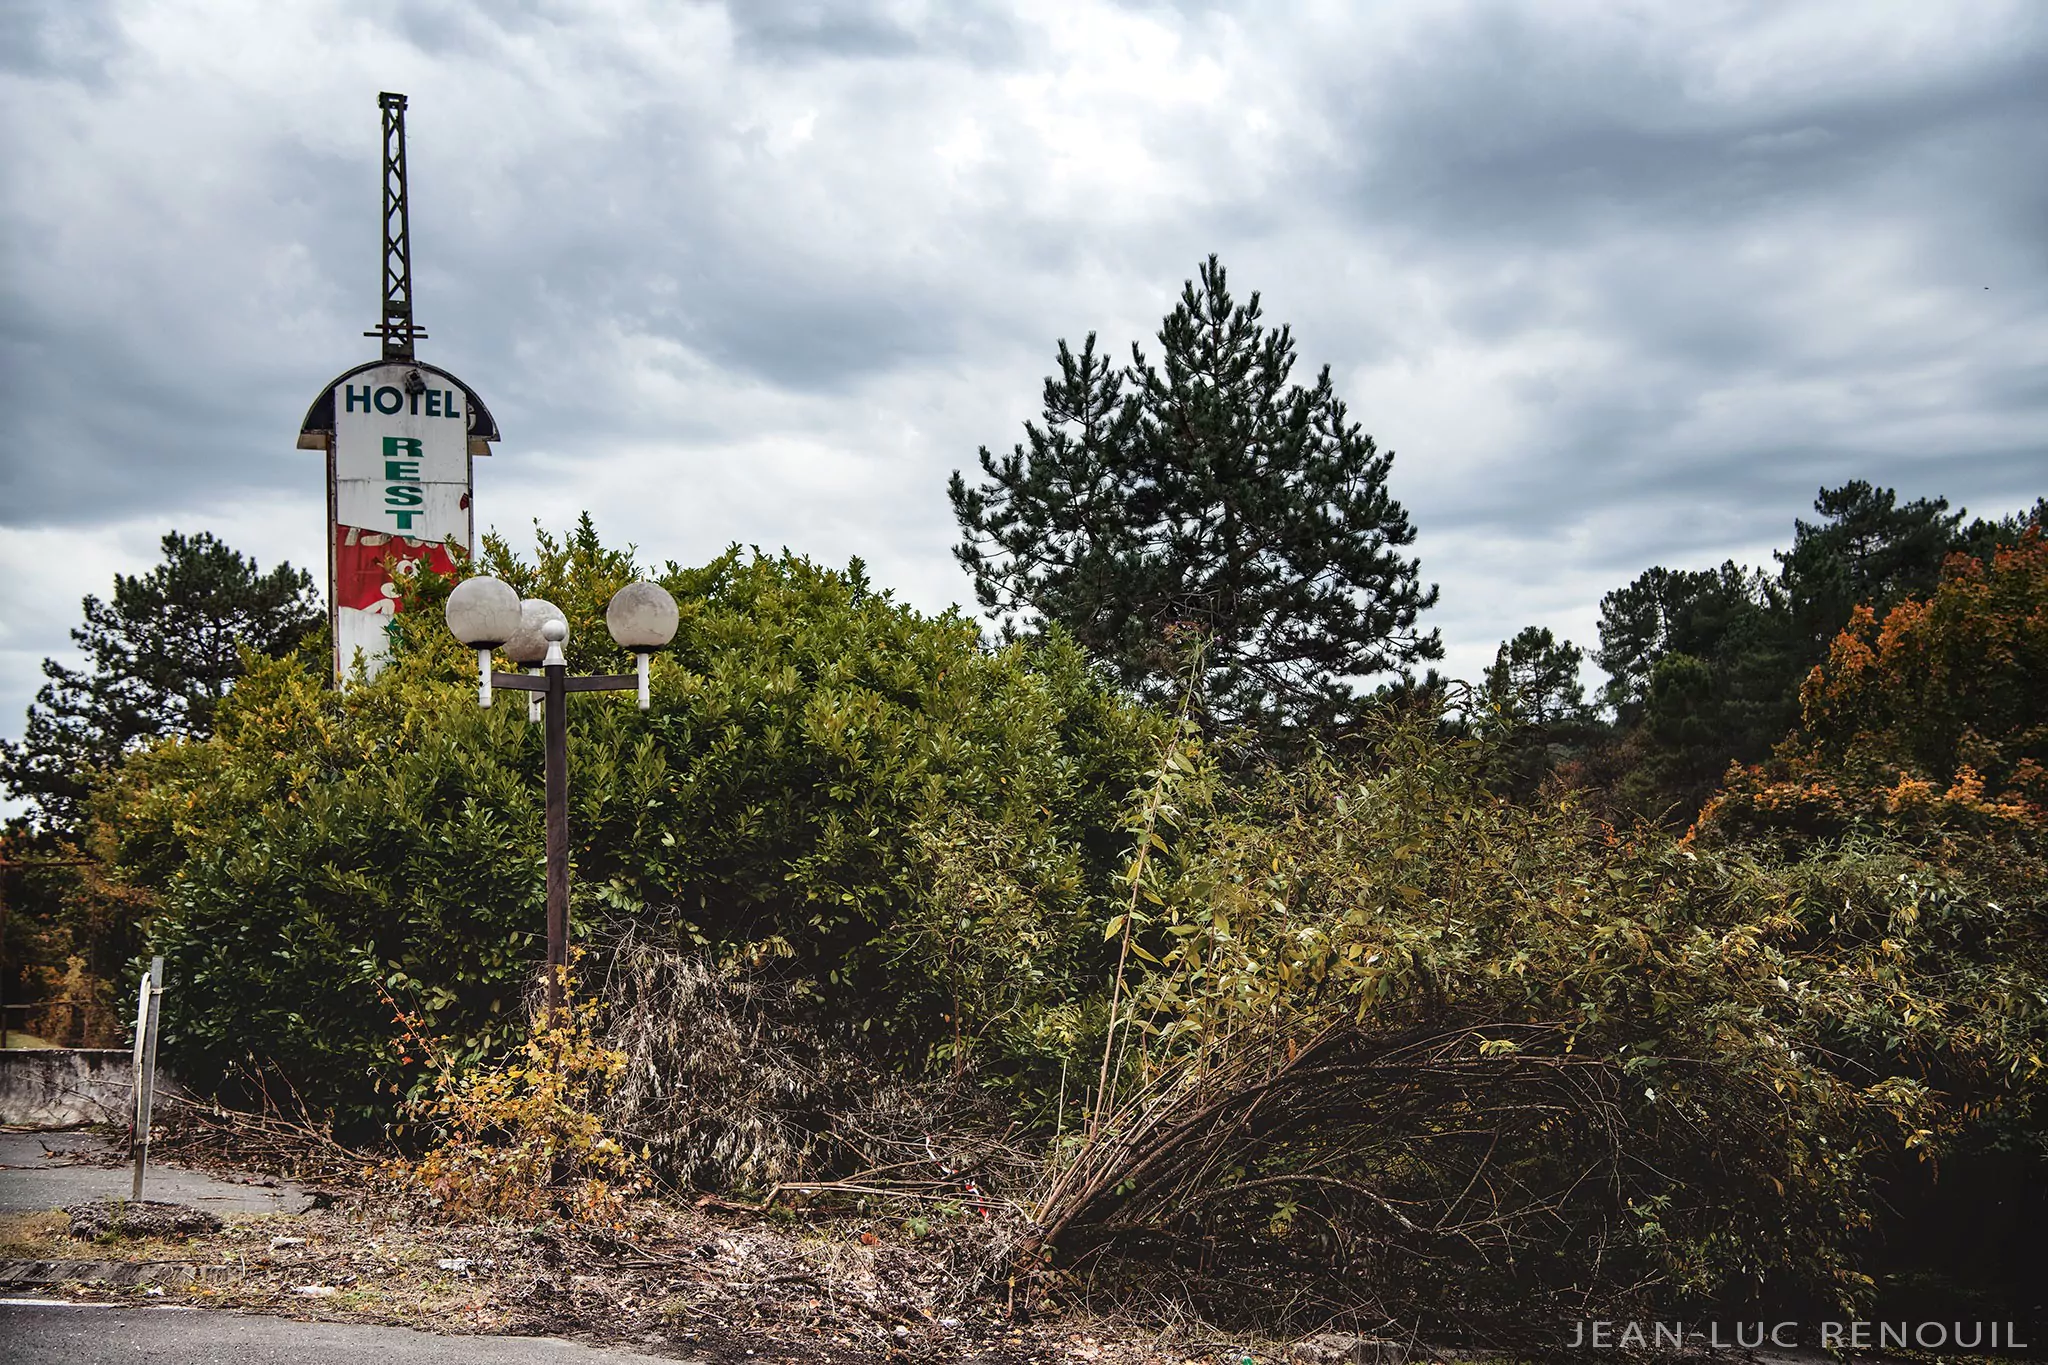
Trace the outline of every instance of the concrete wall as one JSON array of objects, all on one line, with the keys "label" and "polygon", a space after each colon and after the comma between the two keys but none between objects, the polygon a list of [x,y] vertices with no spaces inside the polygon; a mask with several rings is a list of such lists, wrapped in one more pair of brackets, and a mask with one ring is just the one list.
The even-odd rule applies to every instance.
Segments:
[{"label": "concrete wall", "polygon": [[[47,1049],[0,1049],[0,1124],[52,1127],[91,1122],[129,1123],[132,1110],[133,1055],[130,1049]],[[159,1103],[168,1094],[180,1093],[160,1070],[156,1084]]]}]

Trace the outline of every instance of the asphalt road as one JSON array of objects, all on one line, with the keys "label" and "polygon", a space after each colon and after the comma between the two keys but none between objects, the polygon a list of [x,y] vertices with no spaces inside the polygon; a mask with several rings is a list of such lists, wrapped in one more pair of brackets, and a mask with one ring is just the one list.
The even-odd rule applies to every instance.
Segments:
[{"label": "asphalt road", "polygon": [[294,1320],[194,1310],[58,1304],[0,1299],[0,1357],[10,1365],[98,1365],[102,1362],[204,1362],[227,1365],[471,1365],[483,1362],[527,1365],[676,1365],[675,1361],[544,1338],[441,1336],[399,1328]]},{"label": "asphalt road", "polygon": [[[128,1198],[132,1188],[132,1168],[125,1163],[123,1147],[98,1134],[82,1130],[38,1132],[0,1132],[0,1212],[48,1210],[94,1199]],[[161,1163],[147,1169],[144,1197],[187,1204],[218,1213],[293,1213],[303,1211],[307,1202],[304,1191],[289,1182],[239,1183]]]}]

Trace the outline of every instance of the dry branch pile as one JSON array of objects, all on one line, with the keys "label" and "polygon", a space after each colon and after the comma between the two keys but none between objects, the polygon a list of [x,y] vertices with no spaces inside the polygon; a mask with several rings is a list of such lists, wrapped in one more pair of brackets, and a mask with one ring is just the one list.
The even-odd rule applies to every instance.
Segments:
[{"label": "dry branch pile", "polygon": [[885,1068],[863,1049],[819,1023],[792,986],[642,943],[629,934],[613,946],[604,987],[605,1042],[628,1059],[608,1102],[607,1124],[636,1146],[646,1144],[654,1172],[681,1190],[757,1193],[798,1187],[817,1192],[836,1182],[842,1192],[973,1201],[969,1186],[987,1193],[1025,1158],[1002,1144],[1003,1117],[964,1077],[925,1081]]}]

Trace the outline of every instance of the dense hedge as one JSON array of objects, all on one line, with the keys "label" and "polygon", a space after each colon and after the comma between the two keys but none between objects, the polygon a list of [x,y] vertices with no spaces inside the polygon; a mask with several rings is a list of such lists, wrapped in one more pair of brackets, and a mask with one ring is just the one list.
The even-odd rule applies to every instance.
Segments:
[{"label": "dense hedge", "polygon": [[[984,647],[970,621],[921,615],[868,586],[861,571],[732,551],[705,567],[661,573],[683,608],[676,646],[656,664],[650,715],[621,695],[572,698],[570,753],[577,937],[602,941],[607,923],[630,919],[642,936],[774,964],[850,1026],[880,1029],[904,1053],[953,1045],[964,955],[905,950],[978,934],[931,911],[937,865],[969,828],[1000,829],[1039,892],[1038,976],[1067,976],[1076,955],[1102,952],[1072,919],[1118,852],[1112,823],[1158,722],[1104,689],[1070,645]],[[178,986],[163,1045],[185,1075],[208,1078],[246,1062],[277,1068],[314,1101],[368,1115],[399,1076],[388,997],[477,1051],[499,1043],[544,950],[540,727],[527,725],[519,696],[477,709],[471,663],[438,622],[443,583],[426,582],[409,605],[394,666],[338,694],[323,686],[316,654],[257,664],[225,703],[211,740],[166,745],[133,763],[100,803],[100,838],[121,865],[162,899],[151,933]],[[523,564],[494,541],[488,566],[570,613],[572,664],[583,669],[623,669],[601,623],[611,588],[635,575],[627,555],[603,549],[587,524]]]}]

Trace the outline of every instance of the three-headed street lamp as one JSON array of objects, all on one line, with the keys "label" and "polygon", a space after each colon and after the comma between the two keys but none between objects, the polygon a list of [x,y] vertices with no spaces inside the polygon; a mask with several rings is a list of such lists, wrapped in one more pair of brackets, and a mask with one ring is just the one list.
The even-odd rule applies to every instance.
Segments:
[{"label": "three-headed street lamp", "polygon": [[[566,697],[569,692],[637,689],[640,709],[649,709],[649,656],[672,642],[680,618],[674,598],[658,584],[642,581],[628,584],[612,596],[606,611],[607,628],[615,642],[637,656],[634,675],[568,675],[563,648],[570,630],[561,609],[542,599],[521,600],[513,587],[490,576],[464,580],[452,590],[445,604],[446,624],[457,639],[478,653],[480,707],[492,706],[495,687],[530,692],[529,720],[545,720],[546,882],[548,948],[547,1009],[551,1018],[560,1010],[566,971],[569,883],[566,723]],[[492,671],[492,651],[501,648],[514,662],[537,666],[532,675]]]}]

